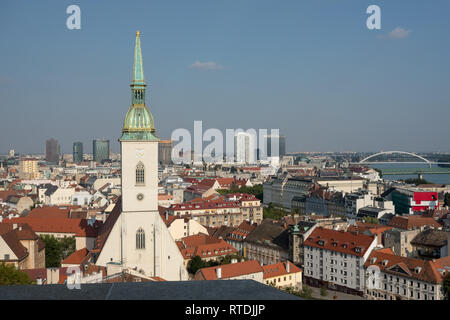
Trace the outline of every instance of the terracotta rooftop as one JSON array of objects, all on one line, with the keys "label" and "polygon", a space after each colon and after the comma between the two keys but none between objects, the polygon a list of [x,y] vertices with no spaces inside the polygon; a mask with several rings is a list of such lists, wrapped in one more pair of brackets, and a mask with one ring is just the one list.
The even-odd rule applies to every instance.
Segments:
[{"label": "terracotta rooftop", "polygon": [[[264,274],[263,278],[265,279],[274,277],[283,276],[289,274],[300,272],[303,272],[300,268],[296,266],[292,263],[288,261],[284,262],[282,262],[274,264],[262,266],[263,270],[264,270]],[[287,271],[286,266],[289,262],[289,272]]]},{"label": "terracotta rooftop", "polygon": [[31,210],[27,216],[27,218],[41,218],[45,219],[52,218],[68,218],[70,210],[69,208],[65,207],[66,208],[61,208],[54,206],[44,206],[42,207],[37,207]]},{"label": "terracotta rooftop", "polygon": [[410,230],[418,228],[422,226],[431,226],[435,228],[441,228],[442,226],[431,217],[423,217],[419,215],[413,215],[409,216],[394,216],[390,221],[388,225],[392,227],[406,230]]},{"label": "terracotta rooftop", "polygon": [[356,234],[349,232],[339,231],[317,227],[305,241],[303,246],[309,246],[332,251],[344,253],[356,256],[363,256],[374,241],[374,237],[361,234]]},{"label": "terracotta rooftop", "polygon": [[438,283],[442,281],[442,276],[440,275],[432,261],[423,260],[404,257],[394,255],[384,250],[374,250],[369,257],[365,264],[366,268],[371,265],[377,266],[382,272],[427,282],[434,283]]},{"label": "terracotta rooftop", "polygon": [[64,233],[73,234],[78,237],[97,237],[99,227],[102,222],[96,221],[93,226],[88,225],[88,220],[84,219],[56,218],[51,218],[45,219],[24,217],[26,218],[16,218],[5,220],[1,223],[13,224],[20,223],[28,224],[34,232],[43,233]]},{"label": "terracotta rooftop", "polygon": [[[12,251],[17,258],[17,260],[10,256],[10,260],[16,260],[20,261],[24,259],[24,258],[28,256],[28,252],[26,248],[21,244],[20,239],[19,239],[15,230],[12,230],[7,232],[0,235],[0,236],[7,245]],[[2,259],[3,261],[3,256]]]},{"label": "terracotta rooftop", "polygon": [[113,209],[102,226],[100,228],[97,236],[95,249],[91,251],[94,252],[100,253],[102,250],[105,243],[108,238],[110,233],[121,213],[121,198],[119,198],[116,203]]},{"label": "terracotta rooftop", "polygon": [[198,256],[202,258],[208,258],[213,257],[224,256],[229,254],[233,254],[237,252],[237,250],[229,244],[223,240],[202,233],[184,238],[176,242],[176,243],[181,253],[185,259],[191,259],[195,256]]},{"label": "terracotta rooftop", "polygon": [[245,275],[256,273],[263,272],[263,268],[260,265],[257,260],[250,260],[241,262],[223,265],[199,269],[196,273],[201,273],[205,280],[217,280],[217,274],[216,269],[221,268],[222,279],[227,279]]},{"label": "terracotta rooftop", "polygon": [[61,260],[61,264],[67,264],[80,265],[86,262],[89,257],[89,251],[87,248],[83,248],[81,249],[76,251],[70,255],[65,259],[62,262]]}]

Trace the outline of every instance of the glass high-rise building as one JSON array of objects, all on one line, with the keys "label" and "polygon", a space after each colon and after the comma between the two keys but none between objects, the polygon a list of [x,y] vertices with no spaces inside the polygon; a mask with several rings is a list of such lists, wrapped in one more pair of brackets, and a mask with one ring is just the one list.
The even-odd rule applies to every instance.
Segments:
[{"label": "glass high-rise building", "polygon": [[[266,151],[266,156],[269,157],[277,156],[282,157],[286,155],[286,138],[285,136],[268,135],[264,136]],[[272,140],[273,139],[277,139],[278,137],[278,154],[277,154],[271,150]]]},{"label": "glass high-rise building", "polygon": [[60,148],[57,140],[56,140],[52,138],[46,141],[46,161],[50,163],[57,164],[59,161],[59,152]]},{"label": "glass high-rise building", "polygon": [[172,164],[172,152],[173,144],[172,140],[160,140],[158,146],[158,160],[159,164],[164,165],[168,165]]},{"label": "glass high-rise building", "polygon": [[93,160],[96,162],[100,163],[105,160],[109,160],[110,158],[110,151],[109,140],[101,139],[95,139],[97,140],[93,140]]},{"label": "glass high-rise building", "polygon": [[255,163],[256,159],[256,153],[254,137],[250,134],[245,132],[238,132],[235,136],[234,151],[235,149],[235,159],[237,163],[245,164]]},{"label": "glass high-rise building", "polygon": [[74,142],[73,145],[73,162],[78,163],[82,162],[83,160],[83,143],[81,142]]}]

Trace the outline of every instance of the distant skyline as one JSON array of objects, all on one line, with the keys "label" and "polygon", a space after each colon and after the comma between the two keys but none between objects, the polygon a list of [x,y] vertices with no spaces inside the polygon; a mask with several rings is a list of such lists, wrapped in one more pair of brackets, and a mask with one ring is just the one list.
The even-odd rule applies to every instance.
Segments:
[{"label": "distant skyline", "polygon": [[[450,4],[447,0],[425,1],[344,1],[246,0],[238,2],[186,1],[129,1],[125,2],[97,1],[59,1],[32,2],[5,0],[0,4],[0,154],[7,154],[11,148],[22,154],[45,154],[45,141],[53,137],[60,143],[62,153],[71,154],[73,142],[82,141],[85,153],[90,153],[93,139],[109,139],[112,153],[119,153],[119,139],[125,115],[131,103],[130,86],[136,29],[141,31],[144,72],[148,86],[146,102],[154,117],[157,134],[161,139],[169,139],[173,129],[184,128],[193,131],[194,120],[203,120],[203,131],[209,128],[278,129],[286,138],[287,152],[318,151],[365,151],[398,150],[414,152],[450,151],[450,62],[449,58]],[[81,30],[68,30],[66,9],[71,3],[81,7]],[[381,30],[368,30],[366,9],[371,3],[381,7]]]}]

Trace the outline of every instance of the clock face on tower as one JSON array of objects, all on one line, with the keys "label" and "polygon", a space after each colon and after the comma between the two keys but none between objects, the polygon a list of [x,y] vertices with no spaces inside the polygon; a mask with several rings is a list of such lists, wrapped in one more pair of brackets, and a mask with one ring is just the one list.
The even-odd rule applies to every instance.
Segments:
[{"label": "clock face on tower", "polygon": [[137,149],[136,152],[136,158],[140,159],[141,158],[144,156],[144,150],[142,149]]}]

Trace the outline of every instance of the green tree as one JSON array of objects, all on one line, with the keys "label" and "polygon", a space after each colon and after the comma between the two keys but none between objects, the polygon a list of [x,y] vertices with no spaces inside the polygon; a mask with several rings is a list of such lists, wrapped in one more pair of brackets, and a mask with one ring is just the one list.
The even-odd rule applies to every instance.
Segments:
[{"label": "green tree", "polygon": [[271,203],[270,202],[267,208],[263,208],[263,218],[265,219],[267,218],[276,220],[280,219],[288,214],[287,212],[282,209],[278,208],[277,208]]},{"label": "green tree", "polygon": [[239,254],[233,254],[231,255],[229,254],[224,257],[220,258],[220,265],[230,264],[234,258],[235,259],[239,262],[243,259]]},{"label": "green tree", "polygon": [[379,222],[377,218],[371,217],[366,217],[363,219],[365,223],[375,224],[379,224]]},{"label": "green tree", "polygon": [[408,184],[413,184],[417,186],[417,185],[422,184],[432,184],[432,182],[430,182],[424,179],[412,178],[404,180],[403,181]]},{"label": "green tree", "polygon": [[188,263],[187,267],[187,271],[192,274],[194,274],[200,269],[204,267],[205,267],[205,263],[201,258],[200,256],[194,256]]},{"label": "green tree", "polygon": [[450,206],[450,193],[446,193],[445,195],[444,202],[445,206]]},{"label": "green tree", "polygon": [[40,237],[45,244],[45,248],[46,268],[55,267],[60,267],[62,261],[75,251],[76,244],[75,237],[66,237],[61,239],[57,239],[53,236],[48,235],[44,235]]},{"label": "green tree", "polygon": [[13,265],[6,265],[5,263],[1,263],[0,266],[0,285],[16,285],[31,284],[33,283],[31,279],[29,278],[28,274],[15,268],[15,266]]},{"label": "green tree", "polygon": [[62,260],[66,259],[69,255],[76,251],[76,241],[74,237],[65,237],[61,239],[59,239],[61,258]]},{"label": "green tree", "polygon": [[302,287],[302,291],[300,292],[300,296],[303,298],[307,299],[311,299],[312,297],[312,289],[308,286],[304,284]]},{"label": "green tree", "polygon": [[450,273],[447,273],[447,274],[444,280],[443,286],[445,295],[445,299],[450,300]]},{"label": "green tree", "polygon": [[327,296],[327,294],[328,294],[326,285],[323,285],[320,289],[320,295],[323,296]]}]

